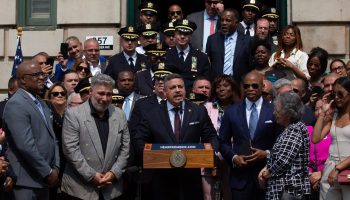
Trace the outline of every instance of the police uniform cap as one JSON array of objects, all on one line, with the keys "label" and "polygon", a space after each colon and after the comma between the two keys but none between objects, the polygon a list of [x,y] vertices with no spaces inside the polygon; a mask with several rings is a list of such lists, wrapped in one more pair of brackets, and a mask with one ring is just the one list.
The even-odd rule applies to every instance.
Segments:
[{"label": "police uniform cap", "polygon": [[126,39],[135,39],[139,38],[138,32],[136,30],[133,26],[127,26],[129,27],[124,27],[119,30],[118,35]]},{"label": "police uniform cap", "polygon": [[152,70],[154,74],[154,78],[157,79],[163,79],[168,75],[173,73],[170,69],[171,66],[168,64],[166,64],[162,62],[161,62],[157,64]]},{"label": "police uniform cap", "polygon": [[256,0],[245,0],[243,4],[242,9],[249,8],[247,7],[255,9],[256,11],[260,11],[260,2],[259,2]]},{"label": "police uniform cap", "polygon": [[268,9],[264,9],[261,13],[261,17],[263,18],[278,19],[279,17],[279,16],[278,12],[276,8],[266,8]]},{"label": "police uniform cap", "polygon": [[178,31],[185,33],[191,33],[195,31],[197,27],[195,23],[187,19],[181,19],[183,20],[178,20],[174,22],[175,30]]},{"label": "police uniform cap", "polygon": [[154,26],[156,25],[148,24],[143,24],[139,25],[138,29],[138,33],[139,35],[148,36],[152,36],[158,34],[158,29]]},{"label": "police uniform cap", "polygon": [[163,25],[163,29],[162,29],[164,34],[169,36],[174,35],[175,29],[174,24],[173,22],[169,22]]},{"label": "police uniform cap", "polygon": [[144,47],[145,53],[147,56],[151,56],[162,57],[166,54],[166,49],[167,49],[165,45],[161,43],[158,43],[154,44],[150,44]]},{"label": "police uniform cap", "polygon": [[189,93],[187,96],[188,99],[192,102],[200,102],[205,101],[209,98],[204,94],[198,93]]},{"label": "police uniform cap", "polygon": [[144,1],[146,2],[142,2],[139,7],[140,12],[150,14],[156,15],[158,13],[156,4],[154,2],[150,1]]},{"label": "police uniform cap", "polygon": [[87,77],[79,81],[77,85],[74,89],[75,93],[77,93],[88,92],[91,87],[91,77]]},{"label": "police uniform cap", "polygon": [[120,95],[119,90],[115,88],[115,89],[112,90],[112,104],[122,104],[124,100],[124,96]]}]

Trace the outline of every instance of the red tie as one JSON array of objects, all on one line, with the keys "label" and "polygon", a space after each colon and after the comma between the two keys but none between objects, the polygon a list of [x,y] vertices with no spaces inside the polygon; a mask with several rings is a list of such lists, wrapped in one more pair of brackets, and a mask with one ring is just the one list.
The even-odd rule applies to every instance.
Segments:
[{"label": "red tie", "polygon": [[174,121],[174,131],[177,144],[178,143],[180,142],[180,136],[181,122],[179,112],[180,109],[176,107],[174,107],[173,110],[175,112]]},{"label": "red tie", "polygon": [[213,18],[209,19],[211,20],[210,29],[210,35],[214,34],[215,32],[214,26],[214,22],[215,22]]}]

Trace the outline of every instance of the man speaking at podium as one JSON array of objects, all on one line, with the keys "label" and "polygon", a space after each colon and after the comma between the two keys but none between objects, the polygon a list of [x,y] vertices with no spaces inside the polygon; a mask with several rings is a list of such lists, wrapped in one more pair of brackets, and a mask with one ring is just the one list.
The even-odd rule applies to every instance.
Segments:
[{"label": "man speaking at podium", "polygon": [[[155,107],[142,117],[139,128],[136,135],[136,145],[141,153],[145,143],[174,144],[201,143],[210,142],[217,153],[219,146],[217,135],[205,108],[201,106],[196,105],[185,99],[186,94],[185,89],[184,82],[181,76],[177,74],[169,74],[164,81],[164,89],[167,100],[160,105]],[[153,199],[158,200],[162,200],[166,199],[173,200],[190,200],[203,199],[200,169],[192,169],[175,168],[171,169],[156,169],[153,174],[152,181],[152,189]]]}]

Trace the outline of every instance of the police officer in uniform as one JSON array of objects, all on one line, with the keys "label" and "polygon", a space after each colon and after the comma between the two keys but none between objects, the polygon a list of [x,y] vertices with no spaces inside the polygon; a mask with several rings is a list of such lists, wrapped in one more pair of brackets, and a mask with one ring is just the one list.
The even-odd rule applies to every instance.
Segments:
[{"label": "police officer in uniform", "polygon": [[278,12],[276,8],[265,8],[261,13],[261,18],[265,18],[268,19],[269,23],[270,23],[269,28],[269,33],[271,38],[274,45],[278,46],[278,36],[279,32],[278,28],[279,24],[278,22],[279,20],[279,16]]},{"label": "police officer in uniform", "polygon": [[194,81],[198,76],[207,76],[210,67],[210,63],[207,55],[199,50],[194,48],[190,45],[192,37],[192,33],[196,30],[197,27],[195,23],[186,19],[174,21],[175,31],[175,36],[177,43],[175,47],[168,50],[166,56],[165,62],[174,65],[175,69],[174,71],[178,72],[183,78],[185,83],[186,92],[190,92]]}]

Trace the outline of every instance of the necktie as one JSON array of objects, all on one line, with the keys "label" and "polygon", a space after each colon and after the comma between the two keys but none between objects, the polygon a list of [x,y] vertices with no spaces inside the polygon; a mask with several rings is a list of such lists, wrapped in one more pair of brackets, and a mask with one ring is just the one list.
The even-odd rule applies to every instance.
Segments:
[{"label": "necktie", "polygon": [[135,66],[133,62],[135,60],[131,57],[129,57],[128,61],[129,59],[129,65],[133,70],[135,67]]},{"label": "necktie", "polygon": [[245,35],[250,36],[250,24],[247,24],[246,29]]},{"label": "necktie", "polygon": [[185,61],[184,54],[184,52],[182,51],[178,54],[180,54],[180,59],[182,59],[182,61]]},{"label": "necktie", "polygon": [[175,112],[174,121],[174,131],[177,144],[178,143],[180,142],[180,133],[181,125],[181,121],[180,117],[179,112],[180,109],[176,107],[174,107],[173,110]]},{"label": "necktie", "polygon": [[123,110],[126,116],[126,119],[129,120],[130,110],[130,100],[127,96],[124,101],[124,105]]},{"label": "necktie", "polygon": [[233,38],[229,37],[225,39],[225,49],[224,66],[224,74],[229,75],[231,75],[233,73],[232,64],[233,64],[232,59],[232,50],[233,52],[232,45],[232,39]]},{"label": "necktie", "polygon": [[254,102],[251,107],[251,112],[249,122],[249,130],[251,138],[252,140],[254,137],[254,136],[258,120],[258,112],[256,108],[256,104]]},{"label": "necktie", "polygon": [[214,34],[215,33],[214,22],[215,22],[214,18],[210,18],[211,23],[210,24],[210,35]]},{"label": "necktie", "polygon": [[35,98],[34,102],[37,107],[39,110],[45,122],[46,123],[47,123],[43,108],[42,107],[41,103],[36,99]]}]

